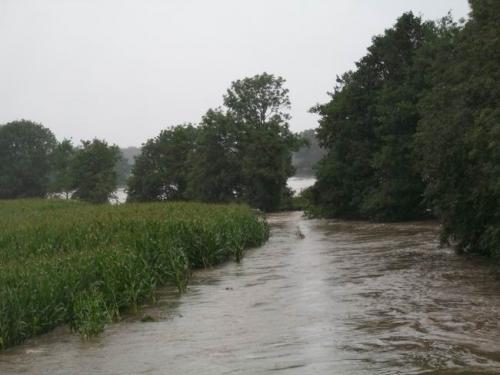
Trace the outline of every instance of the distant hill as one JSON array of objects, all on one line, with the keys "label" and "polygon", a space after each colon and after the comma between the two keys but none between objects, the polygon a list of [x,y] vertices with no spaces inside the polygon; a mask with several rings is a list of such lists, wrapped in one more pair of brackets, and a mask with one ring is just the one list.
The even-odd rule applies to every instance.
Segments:
[{"label": "distant hill", "polygon": [[292,158],[292,162],[296,170],[296,176],[314,176],[315,174],[313,168],[318,161],[325,155],[325,150],[321,148],[314,129],[308,129],[297,134],[308,140],[310,146],[305,146],[301,148],[298,152],[293,153]]}]

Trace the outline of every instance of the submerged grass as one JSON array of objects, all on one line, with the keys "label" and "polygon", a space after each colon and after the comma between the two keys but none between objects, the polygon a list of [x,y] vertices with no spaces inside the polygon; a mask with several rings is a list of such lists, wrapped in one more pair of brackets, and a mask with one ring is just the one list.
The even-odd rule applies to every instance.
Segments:
[{"label": "submerged grass", "polygon": [[95,206],[77,202],[41,200],[18,200],[14,201],[0,201],[0,349],[19,343],[28,338],[48,331],[61,323],[69,323],[73,330],[85,337],[97,334],[103,330],[105,324],[119,317],[123,309],[135,308],[147,298],[154,298],[154,290],[161,285],[175,285],[181,291],[185,290],[192,269],[211,266],[231,258],[241,259],[244,249],[261,244],[268,238],[268,227],[264,220],[254,215],[248,207],[235,205],[213,205],[193,203],[164,203],[130,204],[115,206]]}]

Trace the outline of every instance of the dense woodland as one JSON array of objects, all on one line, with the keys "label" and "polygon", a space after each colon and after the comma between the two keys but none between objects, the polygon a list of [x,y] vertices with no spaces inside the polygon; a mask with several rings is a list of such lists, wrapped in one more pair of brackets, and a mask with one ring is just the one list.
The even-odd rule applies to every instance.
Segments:
[{"label": "dense woodland", "polygon": [[459,250],[500,256],[500,2],[495,0],[470,0],[471,10],[469,21],[456,23],[450,15],[437,22],[426,22],[410,13],[402,15],[393,27],[374,38],[366,56],[356,63],[356,69],[340,76],[328,102],[312,109],[321,116],[318,134],[321,144],[328,152],[317,168],[317,183],[307,193],[312,203],[310,213],[329,217],[358,218],[387,221],[420,219],[433,215],[439,218],[443,226],[442,239],[454,243]]}]

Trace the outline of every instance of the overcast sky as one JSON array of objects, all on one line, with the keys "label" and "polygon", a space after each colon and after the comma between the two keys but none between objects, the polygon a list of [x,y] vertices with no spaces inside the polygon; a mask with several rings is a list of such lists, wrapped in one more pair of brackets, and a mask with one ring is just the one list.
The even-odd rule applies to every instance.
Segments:
[{"label": "overcast sky", "polygon": [[59,139],[70,138],[77,142],[82,139],[103,138],[120,146],[139,145],[165,127],[185,122],[197,123],[206,110],[222,104],[222,96],[233,80],[265,72],[283,76],[287,81],[292,103],[291,129],[295,131],[316,127],[317,117],[307,112],[312,105],[328,100],[326,92],[332,89],[336,76],[352,68],[354,62],[364,55],[373,35],[379,34],[392,25],[402,12],[411,10],[427,19],[438,19],[451,9],[455,18],[465,17],[469,10],[467,0],[96,0],[0,0],[0,124],[23,118],[39,122],[51,129]]}]

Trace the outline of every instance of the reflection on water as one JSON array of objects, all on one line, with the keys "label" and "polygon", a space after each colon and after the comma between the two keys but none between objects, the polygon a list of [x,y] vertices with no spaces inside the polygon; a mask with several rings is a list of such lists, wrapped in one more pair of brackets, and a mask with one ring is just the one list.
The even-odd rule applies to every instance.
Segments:
[{"label": "reflection on water", "polygon": [[[482,260],[457,256],[451,251],[437,247],[437,226],[431,223],[391,224],[309,220],[302,219],[299,213],[271,215],[272,237],[265,246],[249,251],[241,264],[231,263],[212,269],[195,273],[189,292],[179,298],[173,291],[163,290],[159,304],[141,312],[157,318],[156,322],[142,323],[139,316],[111,325],[101,337],[85,342],[63,328],[0,355],[0,374],[138,374],[256,374],[273,373],[278,370],[285,374],[415,374],[419,373],[454,374],[500,373],[500,288]],[[299,230],[306,236],[303,240],[298,237]]]}]

